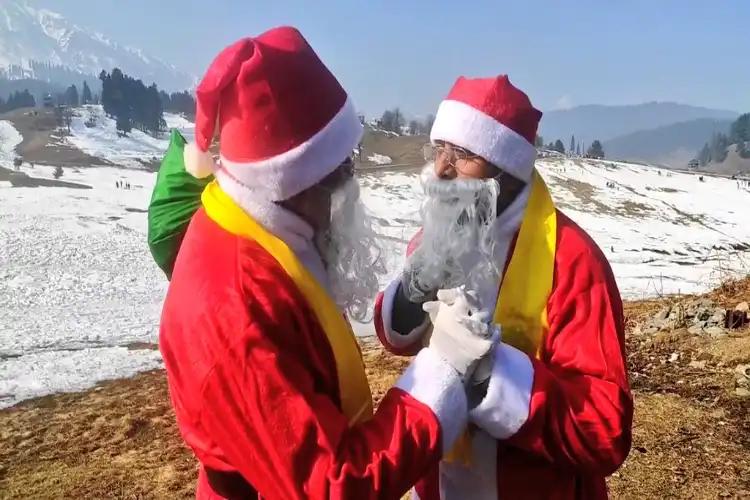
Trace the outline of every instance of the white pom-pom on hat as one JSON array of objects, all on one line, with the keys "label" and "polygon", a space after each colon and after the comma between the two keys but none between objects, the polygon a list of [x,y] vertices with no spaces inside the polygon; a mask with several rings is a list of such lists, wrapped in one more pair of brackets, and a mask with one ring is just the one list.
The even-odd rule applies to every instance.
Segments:
[{"label": "white pom-pom on hat", "polygon": [[198,147],[196,143],[190,143],[185,146],[184,153],[184,160],[186,171],[196,178],[203,179],[215,174],[218,169],[218,165],[214,160],[210,151],[203,151]]}]

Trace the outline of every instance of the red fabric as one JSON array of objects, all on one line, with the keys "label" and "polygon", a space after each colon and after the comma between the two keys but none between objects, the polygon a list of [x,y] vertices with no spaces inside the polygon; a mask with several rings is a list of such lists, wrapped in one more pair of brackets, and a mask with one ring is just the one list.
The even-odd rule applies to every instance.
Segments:
[{"label": "red fabric", "polygon": [[[533,360],[535,375],[529,419],[516,435],[505,441],[497,441],[497,498],[600,500],[607,498],[605,478],[620,467],[630,451],[633,404],[627,377],[624,342],[624,317],[621,298],[610,266],[602,252],[588,234],[558,209],[557,215],[558,239],[552,292],[548,302],[549,331],[544,340],[541,359]],[[417,488],[421,500],[437,499],[436,475],[432,473]],[[385,337],[381,320],[378,335],[382,342]]]},{"label": "red fabric", "polygon": [[474,78],[458,77],[445,100],[459,101],[474,108],[522,136],[531,144],[535,144],[537,129],[542,116],[542,112],[533,107],[527,95],[511,83],[507,75],[501,75],[496,77],[484,78]]},{"label": "red fabric", "polygon": [[[401,348],[397,347],[390,343],[386,334],[382,314],[382,308],[384,295],[381,291],[376,298],[374,309],[374,325],[378,339],[385,348],[393,354],[400,356],[415,356],[423,346],[421,340]],[[420,229],[409,242],[407,246],[406,253],[407,257],[411,255],[413,251],[417,248],[423,229]]]},{"label": "red fabric", "polygon": [[204,152],[211,145],[218,118],[222,156],[231,161],[240,162],[261,161],[281,154],[303,144],[325,127],[344,106],[347,100],[346,92],[299,31],[291,27],[278,27],[253,38],[245,38],[224,49],[211,64],[197,89],[196,142]]},{"label": "red fabric", "polygon": [[[339,404],[335,363],[328,340],[303,297],[277,262],[254,242],[235,237],[217,226],[201,209],[195,216],[183,242],[163,310],[159,344],[165,362],[172,401],[181,435],[203,465],[218,471],[239,472],[259,493],[257,498],[288,499],[400,498],[442,455],[439,423],[430,409],[401,390],[390,389],[372,420],[350,428]],[[203,499],[216,498],[202,473],[196,497]]]}]

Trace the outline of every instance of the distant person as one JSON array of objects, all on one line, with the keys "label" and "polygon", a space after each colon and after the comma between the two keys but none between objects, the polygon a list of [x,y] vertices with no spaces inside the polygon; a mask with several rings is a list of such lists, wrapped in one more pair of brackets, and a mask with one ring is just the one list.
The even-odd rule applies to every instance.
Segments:
[{"label": "distant person", "polygon": [[[202,193],[202,207],[194,214],[177,256],[162,314],[160,344],[180,433],[201,463],[196,495],[200,499],[398,499],[450,449],[467,424],[468,406],[464,385],[481,359],[488,355],[495,340],[487,325],[471,317],[465,296],[448,305],[435,302],[426,306],[434,317],[434,334],[393,388],[388,391],[375,413],[360,351],[344,313],[362,321],[378,289],[377,271],[384,271],[375,234],[361,202],[350,155],[364,133],[353,102],[298,31],[284,26],[238,42],[219,53],[197,89],[196,142],[185,147],[185,168],[198,178],[215,177]],[[222,168],[217,166],[208,152],[218,120]]]},{"label": "distant person", "polygon": [[533,107],[528,97],[503,76],[477,79],[459,78],[438,110],[431,134],[430,162],[423,174],[422,228],[409,245],[403,273],[377,298],[375,324],[379,340],[393,353],[409,356],[419,351],[429,335],[430,322],[421,305],[440,296],[441,290],[462,285],[474,292],[473,317],[484,318],[501,329],[502,341],[474,373],[470,394],[472,425],[448,456],[430,470],[416,488],[419,500],[452,499],[607,499],[606,477],[619,469],[630,451],[633,404],[626,371],[623,305],[613,273],[602,251],[587,233],[555,206],[546,185],[536,168],[534,141],[542,113]]}]

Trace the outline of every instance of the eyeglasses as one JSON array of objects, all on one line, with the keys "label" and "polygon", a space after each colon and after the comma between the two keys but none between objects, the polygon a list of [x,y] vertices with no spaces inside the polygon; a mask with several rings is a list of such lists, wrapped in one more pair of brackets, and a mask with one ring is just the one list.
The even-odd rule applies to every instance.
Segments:
[{"label": "eyeglasses", "polygon": [[428,143],[423,146],[423,153],[425,160],[430,162],[445,161],[452,166],[455,167],[458,160],[471,160],[479,157],[479,155],[473,153],[461,147],[457,146],[440,143],[434,144]]}]

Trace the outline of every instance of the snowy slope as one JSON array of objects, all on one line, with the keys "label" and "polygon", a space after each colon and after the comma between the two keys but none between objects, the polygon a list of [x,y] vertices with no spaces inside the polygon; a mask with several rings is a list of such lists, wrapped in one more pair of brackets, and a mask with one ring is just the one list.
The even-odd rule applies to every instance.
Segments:
[{"label": "snowy slope", "polygon": [[[668,172],[660,169],[623,163],[550,159],[537,161],[537,166],[548,185],[556,204],[592,236],[610,261],[623,296],[630,299],[663,294],[701,292],[711,288],[723,279],[737,274],[750,272],[750,227],[746,223],[746,208],[750,202],[750,192],[740,188],[734,180],[709,177],[703,182],[695,175]],[[419,179],[414,173],[383,173],[371,175],[363,179],[365,200],[379,217],[383,233],[391,237],[392,253],[404,254],[406,242],[418,228]],[[614,182],[614,187],[607,187],[607,182]]]},{"label": "snowy slope", "polygon": [[[77,172],[66,168],[62,180],[84,183],[94,189],[40,188],[11,188],[0,183],[0,285],[0,407],[28,397],[59,391],[81,390],[100,380],[123,377],[161,365],[158,351],[129,349],[135,343],[157,341],[159,310],[166,286],[166,280],[152,261],[145,242],[146,222],[144,211],[147,207],[154,175],[146,172],[108,168],[91,168]],[[30,176],[52,178],[53,167],[23,168]],[[128,180],[131,190],[115,189],[116,180]]]},{"label": "snowy slope", "polygon": [[[0,301],[0,408],[37,395],[83,389],[101,380],[122,377],[162,365],[157,351],[136,348],[157,342],[160,310],[167,282],[150,257],[146,243],[146,213],[155,174],[132,168],[89,168],[78,171],[66,168],[62,180],[82,183],[93,189],[45,188],[13,188],[0,182],[0,263]],[[663,293],[703,291],[733,272],[748,272],[743,260],[750,254],[739,250],[750,238],[750,227],[743,225],[742,207],[748,206],[750,195],[728,179],[710,178],[701,183],[696,176],[666,172],[634,165],[554,159],[537,162],[559,206],[591,233],[611,261],[624,297],[637,298]],[[378,172],[361,175],[364,200],[376,216],[392,274],[402,265],[405,244],[418,227],[419,183],[416,173]],[[167,145],[142,138],[120,139],[106,135],[103,128],[80,130],[75,125],[73,139],[80,145],[127,164],[138,154],[161,154]],[[10,167],[13,147],[21,138],[8,122],[0,122],[0,166]],[[31,176],[52,178],[53,167],[21,168]],[[174,115],[168,120],[190,134],[190,124]],[[354,325],[358,335],[372,334],[372,325]],[[131,183],[131,190],[115,188],[118,179]]]},{"label": "snowy slope", "polygon": [[[128,74],[149,83],[156,82],[162,89],[182,91],[195,85],[196,78],[172,65],[146,54],[139,49],[120,45],[101,34],[81,28],[57,13],[32,7],[23,0],[3,0],[0,4],[0,66],[16,65],[27,69],[24,76],[29,77],[35,76],[29,65],[30,60],[61,65],[87,75],[98,75],[102,69],[110,70],[117,66]],[[22,75],[12,74],[16,78]]]},{"label": "snowy slope", "polygon": [[[160,158],[168,146],[169,132],[164,133],[161,138],[155,138],[143,132],[134,129],[125,137],[118,137],[115,120],[107,117],[104,113],[101,106],[89,105],[75,110],[72,119],[71,128],[71,135],[64,138],[67,142],[89,155],[103,159],[120,166],[134,168],[143,168],[143,163],[155,158]],[[194,128],[193,124],[181,116],[165,112],[164,116],[168,130],[174,128],[180,130],[188,141],[194,137]],[[89,128],[85,123],[92,117],[96,125]]]}]

